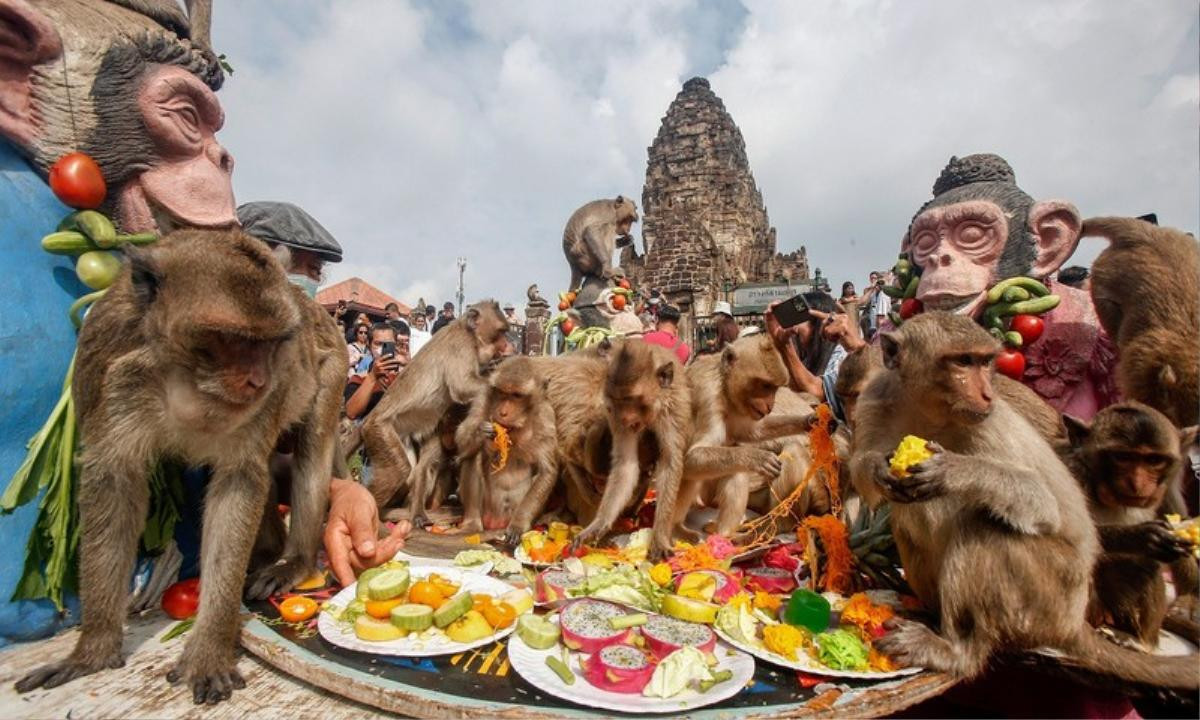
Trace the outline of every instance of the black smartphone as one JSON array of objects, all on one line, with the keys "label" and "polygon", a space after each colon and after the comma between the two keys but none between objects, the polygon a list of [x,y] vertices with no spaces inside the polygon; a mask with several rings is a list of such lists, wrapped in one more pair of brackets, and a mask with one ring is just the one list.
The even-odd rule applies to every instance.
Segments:
[{"label": "black smartphone", "polygon": [[381,345],[380,356],[381,358],[394,357],[395,353],[396,347],[394,342],[383,342]]},{"label": "black smartphone", "polygon": [[798,294],[772,307],[772,312],[782,327],[791,327],[807,321],[812,318],[810,307],[802,294]]}]

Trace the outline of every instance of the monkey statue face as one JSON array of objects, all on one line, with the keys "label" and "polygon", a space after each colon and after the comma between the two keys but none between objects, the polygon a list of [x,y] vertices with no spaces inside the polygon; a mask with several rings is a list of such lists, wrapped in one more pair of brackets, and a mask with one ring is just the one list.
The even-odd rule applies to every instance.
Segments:
[{"label": "monkey statue face", "polygon": [[728,404],[736,414],[758,421],[773,411],[777,390],[788,383],[787,369],[769,337],[761,334],[740,339],[727,346],[722,352],[723,391]]},{"label": "monkey statue face", "polygon": [[884,367],[900,374],[906,395],[912,399],[914,408],[932,421],[940,423],[949,422],[958,425],[975,425],[986,419],[991,412],[995,395],[992,385],[994,374],[994,360],[999,348],[995,340],[969,317],[943,312],[932,312],[919,315],[904,323],[900,330],[881,334],[880,339]]},{"label": "monkey statue face", "polygon": [[611,360],[606,381],[605,397],[610,423],[614,433],[621,431],[638,433],[654,424],[657,420],[663,391],[669,389],[674,383],[676,362],[672,356],[656,353],[655,346],[640,342],[624,342]]},{"label": "monkey statue face", "polygon": [[[207,45],[207,28],[193,27],[173,3],[158,3],[148,6],[157,19],[102,0],[67,0],[33,5],[22,0],[0,0],[0,36],[7,34],[25,41],[21,49],[0,60],[0,73],[13,79],[0,94],[0,134],[14,143],[44,177],[57,158],[75,149],[91,155],[100,166],[109,190],[102,210],[112,215],[125,232],[160,231],[187,226],[217,228],[237,225],[231,181],[233,159],[214,137],[223,124],[223,112],[214,92],[222,85],[224,71]],[[63,84],[65,74],[71,92]]]},{"label": "monkey statue face", "polygon": [[973,316],[983,308],[987,291],[1000,279],[1022,275],[1044,278],[1054,272],[1073,252],[1079,239],[1082,222],[1074,206],[1061,201],[1036,202],[1015,185],[1015,175],[1000,156],[983,154],[951,159],[934,186],[934,198],[917,211],[900,248],[922,272],[917,295],[927,310],[944,310]]}]

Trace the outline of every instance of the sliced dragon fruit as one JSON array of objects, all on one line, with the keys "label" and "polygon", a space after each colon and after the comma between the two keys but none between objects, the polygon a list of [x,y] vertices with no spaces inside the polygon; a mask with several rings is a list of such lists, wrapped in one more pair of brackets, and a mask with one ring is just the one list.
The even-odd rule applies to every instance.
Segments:
[{"label": "sliced dragon fruit", "polygon": [[566,591],[579,585],[584,581],[584,576],[563,570],[550,569],[539,574],[536,582],[537,598],[539,603],[553,603],[563,601],[567,599]]},{"label": "sliced dragon fruit", "polygon": [[661,660],[671,653],[685,646],[692,646],[705,653],[711,653],[715,647],[716,637],[713,631],[706,625],[688,622],[662,615],[651,615],[641,631],[648,648],[657,659]]},{"label": "sliced dragon fruit", "polygon": [[619,605],[589,598],[582,598],[566,603],[560,614],[560,625],[563,644],[572,649],[578,650],[586,654],[593,654],[607,646],[625,642],[633,635],[632,628],[614,630],[610,622],[612,618],[624,616],[628,611]]},{"label": "sliced dragon fruit", "polygon": [[745,583],[748,588],[774,594],[781,594],[790,592],[796,588],[795,576],[785,570],[772,567],[757,567],[745,569]]},{"label": "sliced dragon fruit", "polygon": [[737,578],[730,574],[716,569],[701,569],[677,575],[675,579],[677,588],[683,587],[685,579],[689,576],[709,576],[715,581],[715,588],[711,597],[705,597],[704,599],[718,603],[724,603],[736,595],[740,588]]},{"label": "sliced dragon fruit", "polygon": [[629,645],[618,644],[605,647],[581,662],[585,671],[584,676],[593,686],[605,691],[630,694],[641,693],[652,677],[655,666],[642,650]]}]

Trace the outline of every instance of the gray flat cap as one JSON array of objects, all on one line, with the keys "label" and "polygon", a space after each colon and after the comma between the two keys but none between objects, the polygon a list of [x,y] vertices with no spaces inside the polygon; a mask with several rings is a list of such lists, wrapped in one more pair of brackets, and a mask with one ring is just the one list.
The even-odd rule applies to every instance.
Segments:
[{"label": "gray flat cap", "polygon": [[308,213],[294,204],[284,202],[262,201],[243,204],[236,211],[244,232],[263,241],[316,252],[326,261],[336,263],[342,260],[342,248],[330,233]]}]

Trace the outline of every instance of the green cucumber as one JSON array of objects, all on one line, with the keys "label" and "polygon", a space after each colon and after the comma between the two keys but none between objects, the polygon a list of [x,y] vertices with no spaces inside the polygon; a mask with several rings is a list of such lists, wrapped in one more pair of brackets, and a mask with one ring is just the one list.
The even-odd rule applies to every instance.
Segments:
[{"label": "green cucumber", "polygon": [[1015,348],[1020,348],[1023,344],[1023,338],[1017,331],[1008,331],[1003,334],[1005,344]]},{"label": "green cucumber", "polygon": [[558,641],[560,633],[558,627],[546,619],[530,614],[523,614],[518,619],[516,629],[517,636],[530,647],[539,650],[547,649],[555,645]]},{"label": "green cucumber", "polygon": [[369,580],[367,584],[367,592],[370,600],[389,600],[400,596],[408,590],[410,582],[410,576],[407,569],[395,569],[382,572]]},{"label": "green cucumber", "polygon": [[67,227],[60,225],[60,229],[80,231],[98,246],[103,249],[109,249],[116,246],[116,230],[111,221],[103,214],[95,210],[80,210],[70,215],[64,221]]},{"label": "green cucumber", "polygon": [[546,663],[549,668],[556,673],[565,684],[570,685],[575,682],[575,675],[563,661],[556,657],[549,655],[546,659]]},{"label": "green cucumber", "polygon": [[885,285],[880,288],[884,294],[893,299],[903,299],[904,295],[903,289],[893,286]]},{"label": "green cucumber", "polygon": [[609,622],[614,630],[622,630],[637,626],[645,625],[648,621],[647,615],[643,613],[639,613],[610,618]]},{"label": "green cucumber", "polygon": [[463,591],[444,602],[433,614],[434,624],[439,628],[444,628],[471,610],[473,602],[469,593]]},{"label": "green cucumber", "polygon": [[1002,296],[1003,302],[1010,303],[1018,302],[1030,299],[1031,295],[1027,289],[1019,286],[1013,286],[1006,289]]},{"label": "green cucumber", "polygon": [[402,604],[390,610],[390,619],[393,625],[404,630],[419,632],[426,630],[433,624],[433,611],[429,606],[418,604]]},{"label": "green cucumber", "polygon": [[987,303],[992,304],[999,302],[1008,288],[1013,287],[1022,287],[1036,297],[1043,297],[1049,294],[1049,289],[1036,279],[1022,276],[1005,279],[995,285],[987,294]]},{"label": "green cucumber", "polygon": [[41,241],[42,249],[47,252],[63,255],[77,255],[97,249],[96,245],[91,242],[85,235],[80,232],[67,230],[51,233],[44,236]]},{"label": "green cucumber", "polygon": [[375,577],[385,571],[381,566],[364,570],[359,576],[356,585],[355,595],[357,600],[364,602],[371,599],[368,592],[368,583]]},{"label": "green cucumber", "polygon": [[904,291],[904,299],[914,298],[918,289],[920,280],[920,276],[913,276],[908,282]]}]

